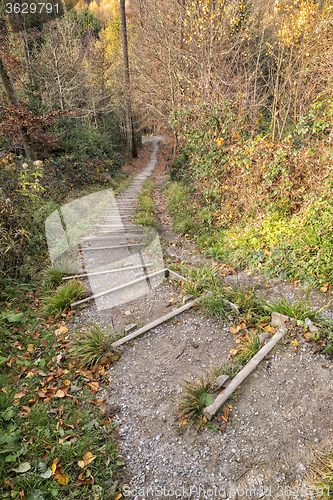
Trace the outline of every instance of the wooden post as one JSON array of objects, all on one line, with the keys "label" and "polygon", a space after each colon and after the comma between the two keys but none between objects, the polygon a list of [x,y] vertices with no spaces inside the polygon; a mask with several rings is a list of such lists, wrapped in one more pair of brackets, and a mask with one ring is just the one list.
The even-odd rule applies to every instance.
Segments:
[{"label": "wooden post", "polygon": [[225,392],[217,397],[212,405],[206,407],[203,411],[204,416],[210,421],[220,407],[227,401],[230,396],[237,388],[246,377],[256,368],[259,363],[285,334],[287,330],[286,326],[284,324],[275,334],[268,343],[263,346],[260,350],[230,382],[225,390]]}]

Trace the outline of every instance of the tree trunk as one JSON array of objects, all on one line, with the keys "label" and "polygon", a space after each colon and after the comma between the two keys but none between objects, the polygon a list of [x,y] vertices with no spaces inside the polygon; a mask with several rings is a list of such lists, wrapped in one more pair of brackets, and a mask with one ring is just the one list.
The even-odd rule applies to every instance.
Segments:
[{"label": "tree trunk", "polygon": [[[8,74],[3,64],[2,58],[0,54],[0,76],[7,96],[9,101],[15,108],[19,108],[19,104],[13,88]],[[33,149],[32,141],[30,136],[26,127],[18,123],[18,128],[24,147],[27,158],[32,160],[36,160],[36,155]],[[19,122],[19,116],[17,115],[18,122]]]},{"label": "tree trunk", "polygon": [[125,5],[125,0],[120,0],[121,26],[122,37],[123,59],[124,68],[125,88],[126,113],[127,131],[127,138],[128,148],[131,153],[133,157],[137,157],[137,147],[135,138],[133,118],[131,106],[130,82],[129,69],[128,51],[127,32],[126,22]]}]

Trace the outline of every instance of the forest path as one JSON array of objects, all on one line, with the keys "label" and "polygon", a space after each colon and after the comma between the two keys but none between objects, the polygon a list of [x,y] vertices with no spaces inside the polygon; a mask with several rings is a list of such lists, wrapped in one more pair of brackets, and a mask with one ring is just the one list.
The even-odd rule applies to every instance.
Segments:
[{"label": "forest path", "polygon": [[[120,445],[126,466],[131,476],[123,496],[134,500],[153,498],[240,498],[248,496],[252,498],[290,498],[289,488],[296,488],[293,498],[302,499],[310,498],[309,491],[300,492],[306,468],[311,458],[310,446],[323,446],[330,443],[332,438],[332,416],[333,364],[325,355],[312,354],[312,346],[301,339],[297,351],[289,343],[280,345],[270,359],[266,360],[243,382],[231,404],[229,423],[217,432],[207,429],[197,435],[193,428],[182,432],[175,420],[175,406],[181,395],[183,381],[197,379],[215,365],[225,363],[230,349],[236,347],[234,338],[225,325],[215,319],[206,318],[200,311],[192,309],[150,331],[134,341],[123,346],[121,357],[110,370],[111,386],[98,395],[107,399],[106,408],[119,429]],[[155,291],[125,305],[98,314],[92,307],[84,311],[82,318],[109,324],[111,317],[117,329],[127,323],[138,322],[145,324],[167,312],[181,300],[174,282],[170,281],[160,285]],[[157,192],[155,198],[159,198],[158,215],[165,230],[161,233],[165,247],[181,251],[181,257],[197,262],[202,258],[193,245],[184,241],[181,249],[172,245],[180,241],[171,228],[171,219],[165,211],[162,192]],[[164,160],[159,156],[154,176],[157,187],[163,184]],[[252,487],[252,494],[245,495],[244,488]]]}]

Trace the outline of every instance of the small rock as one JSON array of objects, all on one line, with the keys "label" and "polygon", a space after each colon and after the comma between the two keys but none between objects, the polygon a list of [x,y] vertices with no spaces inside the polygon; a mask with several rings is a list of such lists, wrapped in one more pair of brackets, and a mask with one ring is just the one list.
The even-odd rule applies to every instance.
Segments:
[{"label": "small rock", "polygon": [[137,325],[136,323],[132,323],[128,325],[127,325],[124,330],[126,335],[127,334],[128,334],[136,330],[137,329]]},{"label": "small rock", "polygon": [[226,386],[229,380],[229,376],[225,375],[220,375],[216,380],[216,382],[215,382],[218,388],[221,388]]},{"label": "small rock", "polygon": [[269,340],[271,336],[269,332],[263,332],[259,337],[259,339],[261,343],[265,343],[268,339]]},{"label": "small rock", "polygon": [[183,298],[183,303],[184,305],[189,302],[193,300],[194,300],[194,299],[193,295],[185,295]]}]

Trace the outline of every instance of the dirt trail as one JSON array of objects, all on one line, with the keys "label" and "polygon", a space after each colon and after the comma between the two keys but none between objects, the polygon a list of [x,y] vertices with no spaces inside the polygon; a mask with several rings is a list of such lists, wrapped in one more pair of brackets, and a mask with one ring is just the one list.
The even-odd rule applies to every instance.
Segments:
[{"label": "dirt trail", "polygon": [[[302,337],[297,351],[290,344],[280,345],[269,360],[263,361],[241,386],[233,400],[230,421],[226,427],[218,432],[207,429],[198,435],[193,428],[182,433],[175,420],[175,406],[182,393],[182,381],[200,378],[212,366],[226,362],[229,349],[237,346],[227,327],[215,319],[207,318],[198,310],[191,310],[162,325],[123,347],[121,357],[110,371],[111,387],[98,395],[107,399],[107,407],[118,404],[121,408],[113,418],[119,428],[122,452],[130,477],[123,496],[134,500],[153,498],[241,498],[306,499],[311,497],[302,481],[311,457],[311,445],[321,447],[332,442],[332,363],[325,355],[312,355],[312,347]],[[85,310],[80,321],[100,321],[103,325],[112,323],[119,329],[132,322],[145,324],[168,311],[181,300],[172,280],[160,285],[154,292],[122,306],[99,313],[92,307]],[[157,192],[156,197],[161,237],[167,254],[178,253],[175,257],[195,263],[202,258],[190,242],[183,242],[182,248],[172,245],[179,243],[179,239],[172,229],[170,216],[166,213],[162,192]],[[238,276],[240,281],[262,281],[263,289],[283,294],[283,284],[264,281],[262,277]],[[153,178],[159,188],[164,182],[164,163],[160,156]],[[295,488],[292,496],[288,488]]]}]

